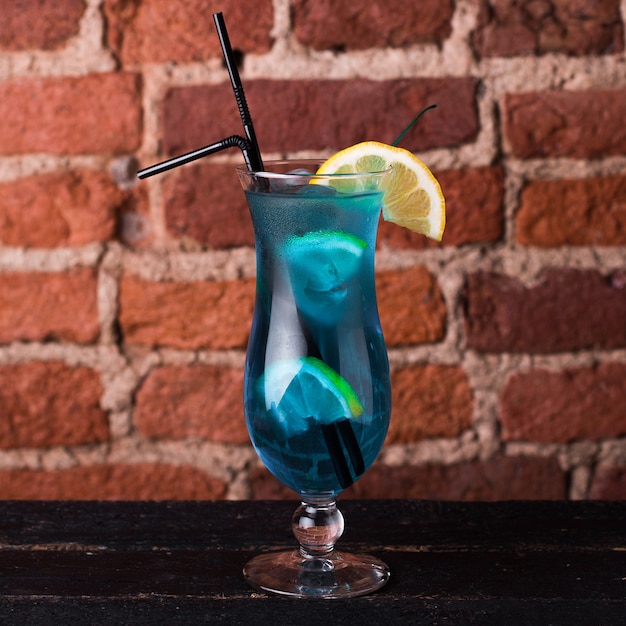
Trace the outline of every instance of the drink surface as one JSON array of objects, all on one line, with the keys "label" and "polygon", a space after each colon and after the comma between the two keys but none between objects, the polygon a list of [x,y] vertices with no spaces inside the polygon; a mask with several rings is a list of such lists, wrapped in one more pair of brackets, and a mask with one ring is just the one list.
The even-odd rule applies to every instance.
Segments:
[{"label": "drink surface", "polygon": [[338,494],[368,469],[382,447],[389,421],[390,403],[389,367],[376,304],[374,278],[375,241],[383,193],[340,194],[320,185],[306,185],[300,189],[272,193],[245,191],[255,230],[257,257],[257,285],[255,310],[246,364],[244,404],[249,435],[263,463],[279,480],[300,494]]}]

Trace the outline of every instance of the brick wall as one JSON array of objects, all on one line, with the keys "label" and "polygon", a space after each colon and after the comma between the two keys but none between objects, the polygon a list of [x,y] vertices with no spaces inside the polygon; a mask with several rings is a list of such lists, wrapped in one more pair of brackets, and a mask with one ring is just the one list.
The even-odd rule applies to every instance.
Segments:
[{"label": "brick wall", "polygon": [[211,17],[213,11],[223,10],[234,46],[242,56],[241,72],[264,156],[322,156],[365,138],[391,142],[423,105],[438,104],[403,141],[439,175],[448,203],[448,227],[442,244],[434,244],[388,223],[381,226],[377,261],[380,310],[392,364],[394,413],[387,443],[378,463],[346,496],[478,499],[529,498],[625,498],[626,492],[626,54],[624,48],[626,2],[553,0],[422,0],[253,0],[150,0],[29,0],[3,4],[0,28],[0,498],[205,498],[294,497],[270,479],[247,443],[241,403],[242,369],[253,304],[254,260],[252,229],[233,169],[241,155],[226,153],[138,184],[135,169],[241,130]]}]

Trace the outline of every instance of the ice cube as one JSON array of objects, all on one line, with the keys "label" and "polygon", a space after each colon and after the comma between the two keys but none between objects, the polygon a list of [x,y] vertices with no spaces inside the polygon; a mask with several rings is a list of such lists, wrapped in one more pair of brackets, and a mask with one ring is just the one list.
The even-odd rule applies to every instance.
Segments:
[{"label": "ice cube", "polygon": [[287,192],[291,193],[308,185],[308,181],[312,173],[303,168],[299,168],[286,173],[294,178],[272,177],[269,178],[272,192]]}]

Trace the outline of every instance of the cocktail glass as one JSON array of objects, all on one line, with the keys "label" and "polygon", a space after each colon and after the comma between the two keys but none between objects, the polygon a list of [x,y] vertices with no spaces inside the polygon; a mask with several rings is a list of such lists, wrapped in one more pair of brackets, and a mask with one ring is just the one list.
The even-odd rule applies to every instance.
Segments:
[{"label": "cocktail glass", "polygon": [[336,505],[337,496],[367,471],[382,447],[390,418],[390,383],[387,353],[379,321],[374,282],[374,259],[376,236],[383,196],[382,186],[390,171],[315,177],[318,163],[307,161],[265,162],[263,172],[252,172],[243,166],[237,169],[251,213],[255,236],[257,271],[255,307],[246,361],[244,388],[245,415],[249,434],[258,455],[271,473],[300,496],[301,502],[292,519],[292,528],[300,546],[287,552],[268,552],[254,557],[244,568],[245,577],[255,588],[295,597],[347,597],[365,594],[383,586],[390,576],[387,566],[376,557],[341,553],[334,548],[345,527],[343,517]]}]

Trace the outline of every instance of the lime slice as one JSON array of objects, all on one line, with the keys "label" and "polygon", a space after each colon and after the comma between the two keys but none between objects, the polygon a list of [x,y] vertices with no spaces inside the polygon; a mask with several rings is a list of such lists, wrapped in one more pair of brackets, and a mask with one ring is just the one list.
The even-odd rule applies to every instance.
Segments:
[{"label": "lime slice", "polygon": [[348,295],[349,283],[358,273],[362,257],[367,246],[364,241],[350,234],[338,231],[317,231],[289,238],[284,246],[283,251],[297,307],[301,312],[322,324],[335,324],[343,311],[342,306]]},{"label": "lime slice", "polygon": [[[438,241],[442,238],[445,226],[445,201],[439,183],[428,167],[412,153],[404,149],[373,141],[369,141],[354,145],[335,154],[320,166],[316,174],[322,175],[380,171],[391,168],[393,173],[383,183],[384,197],[383,216],[385,220],[390,221]],[[334,180],[328,184],[335,185]]]},{"label": "lime slice", "polygon": [[263,375],[256,380],[255,389],[269,414],[275,418],[275,424],[286,437],[291,437],[306,430],[312,420],[320,424],[329,424],[345,418],[358,417],[363,411],[363,407],[357,395],[348,382],[334,370],[316,357],[300,357],[298,358],[275,361],[267,367]]}]

